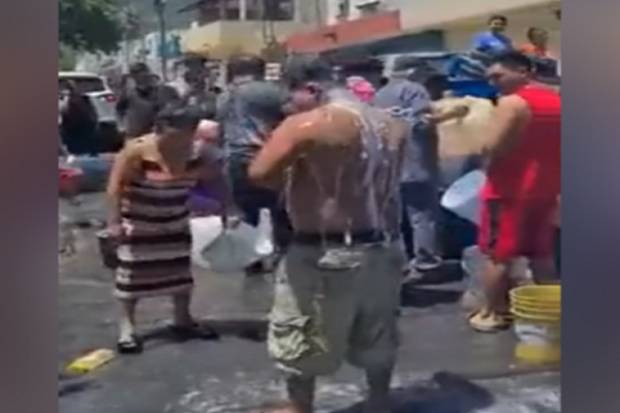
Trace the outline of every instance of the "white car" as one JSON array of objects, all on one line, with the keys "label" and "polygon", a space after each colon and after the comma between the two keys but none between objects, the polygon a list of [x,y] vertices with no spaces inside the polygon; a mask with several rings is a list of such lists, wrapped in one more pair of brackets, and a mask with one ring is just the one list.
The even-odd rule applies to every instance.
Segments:
[{"label": "white car", "polygon": [[68,84],[70,81],[74,83],[78,92],[88,98],[96,113],[98,126],[97,141],[93,143],[93,151],[98,153],[103,152],[113,151],[118,148],[121,138],[119,134],[118,119],[116,112],[116,106],[117,98],[107,85],[105,79],[97,74],[84,72],[59,72],[58,76],[59,82],[59,112],[65,100],[64,93],[68,88]]}]

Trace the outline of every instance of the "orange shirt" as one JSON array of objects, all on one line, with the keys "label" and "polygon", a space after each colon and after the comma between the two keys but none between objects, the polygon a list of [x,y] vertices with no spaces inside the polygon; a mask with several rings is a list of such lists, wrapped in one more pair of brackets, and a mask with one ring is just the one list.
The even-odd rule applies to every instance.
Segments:
[{"label": "orange shirt", "polygon": [[543,58],[549,58],[551,57],[547,49],[543,48],[541,48],[531,43],[527,43],[522,45],[519,49],[520,52],[527,55],[530,55]]}]

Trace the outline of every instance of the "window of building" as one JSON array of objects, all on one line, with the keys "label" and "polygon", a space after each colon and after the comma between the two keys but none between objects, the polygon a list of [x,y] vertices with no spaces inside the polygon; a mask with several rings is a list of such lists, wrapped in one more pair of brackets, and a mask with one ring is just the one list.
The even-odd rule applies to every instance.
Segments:
[{"label": "window of building", "polygon": [[240,0],[223,0],[224,12],[223,20],[230,20],[235,21],[240,19]]},{"label": "window of building", "polygon": [[350,0],[340,0],[338,4],[338,13],[337,18],[340,20],[346,20],[349,18],[350,14]]},{"label": "window of building", "polygon": [[263,6],[264,0],[246,0],[246,20],[262,20],[263,12]]},{"label": "window of building", "polygon": [[198,24],[202,25],[208,24],[220,20],[221,13],[220,2],[218,1],[202,1],[198,6]]},{"label": "window of building", "polygon": [[367,1],[362,1],[357,4],[358,9],[362,15],[362,16],[366,16],[374,14],[380,11],[382,3],[380,0],[369,0]]},{"label": "window of building", "polygon": [[264,0],[265,14],[265,18],[270,20],[277,21],[284,21],[293,20],[295,15],[295,0]]},{"label": "window of building", "polygon": [[204,0],[198,6],[198,14],[199,16],[198,21],[200,25],[208,24],[220,20],[231,20],[233,21],[240,20],[241,13],[240,4],[240,0]]}]

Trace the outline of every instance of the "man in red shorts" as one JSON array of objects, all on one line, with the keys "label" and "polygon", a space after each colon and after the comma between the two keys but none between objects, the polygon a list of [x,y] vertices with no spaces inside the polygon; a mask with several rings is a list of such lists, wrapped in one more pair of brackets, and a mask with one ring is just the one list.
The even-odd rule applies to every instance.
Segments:
[{"label": "man in red shorts", "polygon": [[557,209],[560,190],[561,128],[561,99],[557,92],[531,82],[532,64],[527,57],[516,52],[510,52],[497,58],[487,73],[489,80],[501,93],[490,132],[487,150],[488,160],[487,181],[482,193],[482,217],[479,235],[479,246],[487,258],[483,278],[487,302],[484,308],[469,319],[472,328],[484,332],[494,332],[510,326],[508,295],[511,268],[517,257],[528,257],[536,282],[544,282],[555,276],[554,253],[554,215]]}]

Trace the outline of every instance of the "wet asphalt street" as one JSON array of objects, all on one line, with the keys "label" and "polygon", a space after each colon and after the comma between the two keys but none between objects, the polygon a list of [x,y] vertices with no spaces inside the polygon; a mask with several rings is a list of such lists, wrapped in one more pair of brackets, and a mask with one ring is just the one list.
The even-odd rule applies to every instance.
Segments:
[{"label": "wet asphalt street", "polygon": [[[99,348],[113,348],[115,342],[117,306],[111,296],[112,274],[102,268],[97,250],[95,227],[76,229],[76,255],[60,258],[58,310],[59,411],[63,413],[258,413],[266,405],[282,397],[283,385],[267,356],[264,338],[265,316],[270,304],[271,281],[269,277],[246,279],[240,274],[224,276],[195,271],[196,287],[193,310],[197,317],[209,320],[224,333],[221,341],[173,343],[161,329],[170,317],[171,303],[163,298],[146,301],[139,306],[140,329],[147,339],[143,355],[118,357],[106,366],[83,377],[69,377],[62,372],[66,363],[88,350]],[[474,333],[466,326],[459,301],[465,283],[456,274],[435,285],[408,286],[403,289],[403,309],[400,323],[402,342],[394,385],[394,411],[398,413],[560,413],[560,374],[552,370],[518,364],[513,357],[515,338],[511,330],[494,336]],[[364,393],[364,383],[358,371],[345,367],[335,376],[322,380],[317,399],[317,412],[354,413]],[[102,195],[85,195],[81,207],[61,206],[61,211],[73,220],[94,223],[104,217]]]}]

